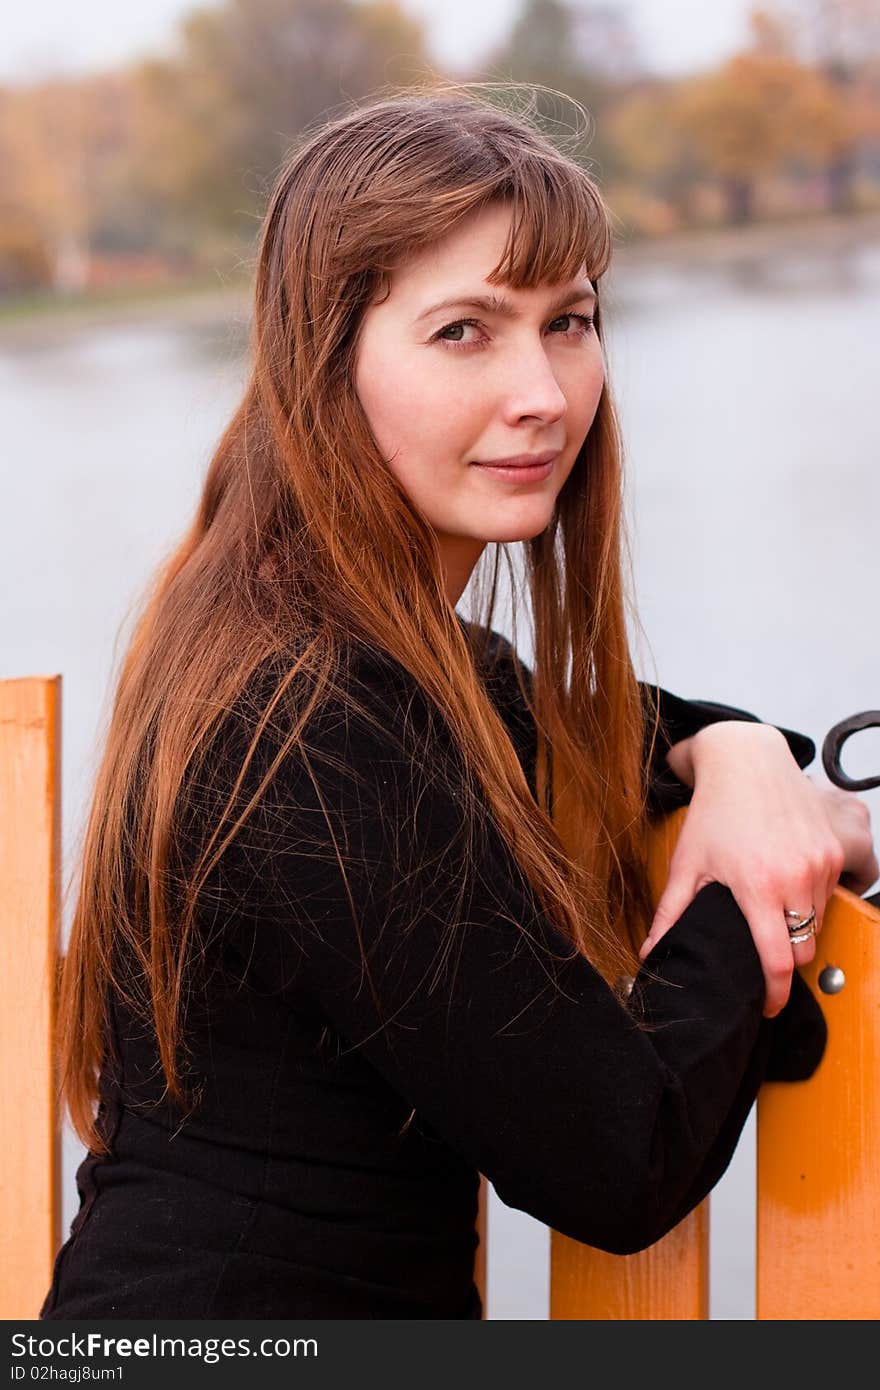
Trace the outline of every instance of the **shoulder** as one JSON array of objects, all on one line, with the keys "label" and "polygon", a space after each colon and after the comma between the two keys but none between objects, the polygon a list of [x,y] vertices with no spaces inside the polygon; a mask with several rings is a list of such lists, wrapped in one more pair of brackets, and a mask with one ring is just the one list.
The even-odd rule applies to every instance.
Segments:
[{"label": "shoulder", "polygon": [[330,669],[319,679],[313,671],[294,674],[284,659],[274,658],[255,673],[226,717],[216,748],[231,770],[242,768],[250,752],[253,765],[245,780],[251,785],[271,768],[271,780],[277,786],[300,787],[301,780],[317,776],[323,786],[344,782],[381,785],[393,768],[397,777],[414,762],[439,763],[438,754],[453,752],[446,722],[416,678],[388,652],[347,637]]},{"label": "shoulder", "polygon": [[[446,720],[416,677],[388,652],[360,640],[347,638],[328,680],[319,684],[310,672],[291,678],[292,667],[285,658],[273,657],[256,670],[220,722],[203,763],[204,770],[213,769],[223,784],[243,773],[243,790],[259,783],[273,764],[272,779],[288,780],[307,768],[336,776],[384,775],[389,767],[420,764],[426,772],[461,775],[460,756]],[[518,667],[528,682],[531,674],[518,658],[513,645],[500,632],[464,625],[474,658],[488,694],[518,742],[531,733],[530,719],[517,674]]]}]

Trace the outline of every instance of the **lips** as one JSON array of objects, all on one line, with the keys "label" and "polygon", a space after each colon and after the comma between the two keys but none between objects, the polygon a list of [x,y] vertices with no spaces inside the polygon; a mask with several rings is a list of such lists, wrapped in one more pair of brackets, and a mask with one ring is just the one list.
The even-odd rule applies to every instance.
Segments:
[{"label": "lips", "polygon": [[547,450],[536,454],[522,454],[505,458],[473,462],[477,465],[485,468],[536,468],[554,461],[559,455],[560,450]]},{"label": "lips", "polygon": [[549,477],[559,456],[559,451],[547,451],[534,455],[521,455],[508,460],[496,460],[484,463],[475,463],[471,465],[498,482],[514,485],[522,485],[541,482]]}]

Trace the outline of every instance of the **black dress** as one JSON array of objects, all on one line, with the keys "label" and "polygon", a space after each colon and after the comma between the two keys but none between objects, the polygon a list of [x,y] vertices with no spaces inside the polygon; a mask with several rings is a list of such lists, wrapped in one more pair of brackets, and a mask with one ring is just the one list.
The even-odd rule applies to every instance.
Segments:
[{"label": "black dress", "polygon": [[[763,1078],[804,1078],[816,1068],[826,1042],[823,1012],[797,971],[789,1004],[775,1020],[762,1020],[763,976],[748,925],[726,887],[705,887],[649,958],[657,981],[636,980],[652,1030],[639,1030],[613,992],[547,919],[489,817],[468,834],[459,797],[446,786],[458,758],[447,728],[406,672],[388,658],[353,647],[350,678],[361,714],[329,701],[310,723],[308,757],[288,758],[203,891],[198,922],[202,956],[193,967],[186,1014],[190,1085],[200,1083],[200,1102],[188,1116],[168,1102],[151,1030],[112,999],[113,1040],[101,1078],[100,1122],[113,1155],[86,1155],[77,1172],[80,1208],[58,1257],[40,1318],[479,1318],[482,1309],[473,1278],[479,1172],[489,1177],[502,1201],[589,1245],[624,1254],[652,1244],[701,1201],[724,1172]],[[188,798],[193,813],[180,842],[196,845],[217,791],[231,788],[252,733],[248,715],[230,715]],[[492,641],[483,674],[534,788],[535,730],[519,693],[507,643]],[[686,702],[660,693],[670,743],[719,718],[754,718],[730,707]],[[690,798],[665,765],[663,742],[647,772],[657,812]],[[248,796],[284,730],[274,729],[242,789]],[[784,730],[801,767],[815,756],[811,740]],[[336,850],[347,864],[349,897]]]}]

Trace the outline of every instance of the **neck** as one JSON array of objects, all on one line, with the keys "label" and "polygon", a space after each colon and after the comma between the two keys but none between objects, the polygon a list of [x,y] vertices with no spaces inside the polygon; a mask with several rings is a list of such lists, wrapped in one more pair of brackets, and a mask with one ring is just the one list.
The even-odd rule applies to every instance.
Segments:
[{"label": "neck", "polygon": [[458,603],[466,587],[472,573],[485,547],[485,542],[465,537],[442,537],[440,544],[445,574],[447,595],[453,607]]}]

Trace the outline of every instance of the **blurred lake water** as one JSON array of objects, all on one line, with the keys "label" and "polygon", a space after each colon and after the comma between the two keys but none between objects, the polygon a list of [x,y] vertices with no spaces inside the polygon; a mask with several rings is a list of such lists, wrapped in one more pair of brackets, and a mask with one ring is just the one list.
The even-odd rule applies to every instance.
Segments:
[{"label": "blurred lake water", "polygon": [[[821,739],[832,724],[856,710],[880,707],[880,413],[877,408],[880,313],[880,229],[870,223],[841,237],[785,234],[735,241],[621,252],[603,295],[609,362],[627,449],[636,597],[648,646],[633,632],[639,673],[684,696],[723,700]],[[0,325],[0,392],[4,424],[0,677],[62,672],[65,877],[81,832],[116,670],[143,585],[191,519],[208,459],[245,383],[248,305],[233,296],[98,318],[73,315]],[[754,1131],[750,1122],[731,1168],[712,1196],[712,1317],[729,1320],[754,1317]],[[527,1216],[504,1207],[494,1196],[490,1212],[490,1317],[546,1318],[548,1232]],[[880,733],[869,731],[855,739],[845,761],[852,776],[880,770]],[[78,1207],[73,1173],[83,1151],[68,1133],[64,1145],[64,1236]],[[864,794],[878,825],[880,792]],[[824,781],[818,756],[810,774]]]}]

